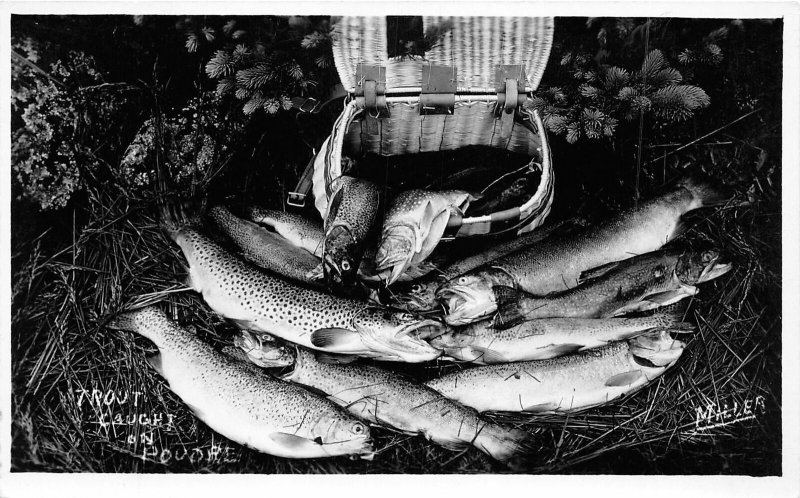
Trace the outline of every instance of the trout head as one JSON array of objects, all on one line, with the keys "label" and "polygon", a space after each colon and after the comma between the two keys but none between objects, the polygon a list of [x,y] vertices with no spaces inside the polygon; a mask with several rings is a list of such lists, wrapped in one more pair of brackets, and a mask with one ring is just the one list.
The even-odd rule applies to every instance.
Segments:
[{"label": "trout head", "polygon": [[402,292],[393,296],[393,301],[400,307],[408,311],[417,312],[429,311],[434,310],[437,306],[436,291],[440,284],[440,280],[430,279],[423,281],[419,281],[411,284]]},{"label": "trout head", "polygon": [[679,258],[675,268],[675,273],[681,283],[688,285],[695,285],[715,279],[731,270],[733,266],[729,263],[725,263],[721,262],[721,256],[719,251],[715,249],[711,249],[703,251],[692,251],[686,252]]},{"label": "trout head", "polygon": [[412,227],[405,225],[395,225],[384,229],[380,245],[377,251],[375,260],[377,271],[389,270],[389,275],[386,281],[386,286],[390,285],[399,279],[409,265],[416,250],[416,234]]},{"label": "trout head", "polygon": [[447,311],[446,322],[451,325],[464,325],[476,321],[489,315],[497,309],[493,290],[493,286],[503,286],[516,287],[515,279],[506,271],[497,267],[490,267],[485,269],[471,272],[450,280],[437,290],[436,296],[444,305]]},{"label": "trout head", "polygon": [[342,410],[323,410],[308,424],[301,426],[301,431],[294,434],[308,439],[319,445],[322,452],[330,456],[345,455],[357,455],[364,459],[371,460],[374,455],[374,450],[368,426],[354,418]]},{"label": "trout head", "polygon": [[324,240],[323,270],[326,282],[329,287],[349,287],[355,284],[361,257],[360,247],[349,228],[343,225],[335,225],[328,232]]},{"label": "trout head", "polygon": [[685,347],[685,343],[672,338],[668,329],[657,329],[652,331],[638,336],[628,341],[629,346],[633,361],[639,365],[652,368],[656,368],[669,367],[679,359]]},{"label": "trout head", "polygon": [[361,340],[373,353],[374,357],[388,361],[418,362],[432,360],[442,353],[425,342],[428,337],[440,334],[446,327],[438,321],[430,319],[420,319],[409,313],[392,312],[375,308],[367,308],[353,318],[353,328],[361,334]]},{"label": "trout head", "polygon": [[251,362],[263,368],[278,368],[290,366],[295,362],[295,354],[294,347],[282,345],[273,339],[265,335],[253,334],[246,330],[241,330],[239,335],[234,338],[234,344],[245,353]]}]

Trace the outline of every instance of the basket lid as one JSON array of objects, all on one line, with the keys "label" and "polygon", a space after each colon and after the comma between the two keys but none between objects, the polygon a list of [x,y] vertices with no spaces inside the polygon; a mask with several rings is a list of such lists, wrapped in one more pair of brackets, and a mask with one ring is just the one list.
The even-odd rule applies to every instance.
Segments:
[{"label": "basket lid", "polygon": [[[550,17],[451,17],[425,16],[420,18],[410,18],[416,21],[419,43],[400,40],[398,36],[409,38],[408,34],[398,35],[397,23],[386,17],[342,17],[335,20],[333,42],[334,59],[342,84],[350,93],[355,90],[360,66],[379,66],[385,69],[386,92],[421,87],[423,65],[443,65],[455,68],[457,92],[495,93],[498,85],[497,71],[503,66],[521,66],[525,73],[526,91],[535,91],[540,81],[549,57],[553,36],[554,20]],[[409,48],[409,53],[396,54],[398,44]],[[393,29],[387,29],[391,21]]]}]

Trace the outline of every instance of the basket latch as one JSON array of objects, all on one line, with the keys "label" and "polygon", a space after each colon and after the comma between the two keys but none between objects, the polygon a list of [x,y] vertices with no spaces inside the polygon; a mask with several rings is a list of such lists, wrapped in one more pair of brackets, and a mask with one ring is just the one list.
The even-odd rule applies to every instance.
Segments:
[{"label": "basket latch", "polygon": [[360,63],[357,65],[356,78],[356,85],[354,92],[358,106],[366,109],[368,113],[374,117],[383,117],[388,116],[388,109],[386,103],[385,91],[386,85],[386,68],[378,65]]},{"label": "basket latch", "polygon": [[422,66],[422,76],[420,100],[420,115],[453,114],[454,110],[456,87],[456,68],[452,66],[426,64]]},{"label": "basket latch", "polygon": [[512,114],[518,106],[524,104],[526,97],[526,84],[527,80],[525,74],[524,65],[503,65],[496,68],[495,77],[495,87],[497,90],[497,102],[496,115],[500,115],[501,113]]},{"label": "basket latch", "polygon": [[354,90],[357,105],[366,110],[366,116],[364,120],[367,131],[370,135],[376,135],[379,131],[379,126],[377,120],[389,116],[389,111],[387,106],[385,93],[386,83],[386,68],[378,65],[370,64],[358,63],[356,73],[356,86]]},{"label": "basket latch", "polygon": [[518,106],[524,104],[526,99],[525,86],[526,79],[523,65],[504,65],[496,68],[495,79],[495,87],[497,91],[497,104],[495,108],[495,116],[499,118],[500,126],[496,129],[493,141],[495,146],[508,147],[514,127],[514,119]]}]

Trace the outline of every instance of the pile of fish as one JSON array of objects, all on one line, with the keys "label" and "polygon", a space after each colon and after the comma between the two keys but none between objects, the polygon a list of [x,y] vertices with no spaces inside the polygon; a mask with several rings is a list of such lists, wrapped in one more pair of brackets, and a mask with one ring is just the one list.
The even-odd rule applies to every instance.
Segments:
[{"label": "pile of fish", "polygon": [[[301,458],[349,455],[370,459],[375,455],[369,426],[378,426],[425,438],[450,450],[472,446],[501,462],[512,464],[536,451],[533,433],[490,421],[481,412],[498,411],[541,413],[574,412],[603,404],[641,389],[677,363],[686,345],[681,339],[696,329],[686,318],[685,298],[697,294],[698,286],[731,270],[716,248],[692,248],[676,240],[683,230],[682,216],[690,211],[727,202],[728,194],[706,182],[687,178],[663,194],[595,225],[574,219],[500,242],[459,259],[441,242],[451,216],[460,216],[479,196],[463,191],[405,191],[388,200],[374,183],[344,176],[334,182],[325,221],[315,221],[295,214],[253,207],[241,219],[222,205],[210,208],[205,222],[178,203],[164,206],[161,215],[163,230],[181,249],[188,267],[187,286],[201,294],[210,309],[240,326],[235,348],[217,351],[152,307],[121,313],[110,327],[138,332],[155,343],[161,354],[149,361],[179,397],[212,429],[243,445],[278,457]],[[366,360],[418,363],[436,360],[463,367],[424,382],[395,372],[389,364],[378,366]],[[217,242],[206,226],[227,237],[232,246]]]}]

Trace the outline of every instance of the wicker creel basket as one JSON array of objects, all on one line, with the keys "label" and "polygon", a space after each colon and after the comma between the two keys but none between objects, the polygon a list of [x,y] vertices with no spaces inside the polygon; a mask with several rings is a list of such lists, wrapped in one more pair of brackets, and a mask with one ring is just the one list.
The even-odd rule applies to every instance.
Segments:
[{"label": "wicker creel basket", "polygon": [[553,30],[553,18],[451,17],[422,17],[422,26],[426,32],[432,27],[438,27],[439,39],[421,54],[390,57],[386,17],[344,17],[338,19],[334,28],[333,51],[337,69],[348,96],[344,109],[314,160],[312,181],[315,207],[325,219],[332,182],[342,174],[341,162],[343,151],[350,155],[376,154],[387,156],[454,150],[468,146],[485,146],[524,154],[530,157],[531,165],[541,170],[540,183],[531,197],[520,206],[477,217],[452,216],[448,225],[457,237],[516,230],[519,234],[539,226],[549,213],[553,195],[553,171],[546,133],[540,117],[524,104],[539,83],[549,55]]}]

